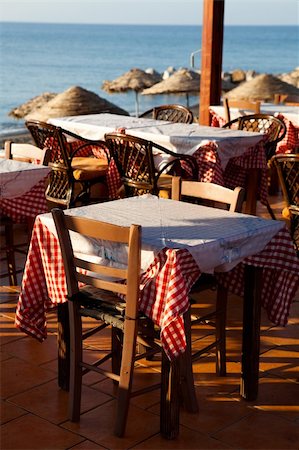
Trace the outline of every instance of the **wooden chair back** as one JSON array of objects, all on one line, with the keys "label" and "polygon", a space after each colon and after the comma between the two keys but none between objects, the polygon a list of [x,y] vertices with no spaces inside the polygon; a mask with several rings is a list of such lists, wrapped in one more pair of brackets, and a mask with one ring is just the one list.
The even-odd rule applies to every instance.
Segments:
[{"label": "wooden chair back", "polygon": [[[52,213],[58,235],[65,270],[67,285],[68,298],[73,300],[80,291],[79,283],[88,284],[100,289],[124,295],[127,299],[126,306],[126,314],[134,320],[137,316],[137,305],[139,294],[140,262],[141,234],[141,227],[138,225],[131,225],[131,227],[124,227],[94,220],[75,216],[67,215],[60,209],[54,208]],[[100,263],[89,262],[77,256],[75,258],[69,232],[71,231],[93,239],[128,245],[128,259],[127,266],[122,268],[112,267]]]},{"label": "wooden chair back", "polygon": [[260,106],[261,102],[260,101],[238,100],[233,100],[226,98],[224,98],[225,119],[228,123],[231,119],[230,108],[238,108],[243,110],[247,112],[252,112],[256,114],[260,114]]},{"label": "wooden chair back", "polygon": [[21,143],[15,143],[11,141],[5,141],[5,159],[13,159],[26,162],[33,163],[39,163],[43,165],[48,165],[50,157],[50,149],[42,149],[38,147],[31,144]]},{"label": "wooden chair back", "polygon": [[158,120],[162,120],[169,121],[177,123],[189,123],[187,124],[193,123],[194,120],[192,111],[186,107],[182,105],[174,104],[170,104],[168,105],[163,105],[155,107],[143,113],[140,117],[148,118],[152,118]]},{"label": "wooden chair back", "polygon": [[233,212],[241,212],[245,195],[245,191],[242,187],[237,187],[233,190],[216,184],[194,181],[183,180],[179,177],[173,177],[172,182],[172,200],[180,200],[184,197],[195,199],[200,199],[205,201],[209,201],[209,204],[214,207],[225,208]]},{"label": "wooden chair back", "polygon": [[289,106],[299,106],[298,95],[294,97],[295,96],[291,96],[288,94],[274,94],[274,104],[283,104]]}]

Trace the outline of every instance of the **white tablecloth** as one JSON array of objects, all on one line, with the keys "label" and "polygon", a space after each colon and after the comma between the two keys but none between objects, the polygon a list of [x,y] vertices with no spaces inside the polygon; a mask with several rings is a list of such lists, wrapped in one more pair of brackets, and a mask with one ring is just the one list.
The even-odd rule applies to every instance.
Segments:
[{"label": "white tablecloth", "polygon": [[31,163],[27,163],[14,160],[4,159],[0,159],[0,199],[10,199],[18,197],[26,193],[49,173],[51,169],[48,167]]},{"label": "white tablecloth", "polygon": [[127,133],[141,138],[150,140],[167,148],[173,152],[192,155],[199,147],[211,142],[217,145],[222,168],[225,169],[230,158],[240,156],[250,148],[256,145],[263,138],[261,133],[254,133],[241,130],[234,130],[218,129],[214,127],[202,126],[195,123],[191,124],[184,124],[161,121],[109,114],[95,114],[91,115],[77,116],[59,118],[50,118],[49,122],[89,139],[98,139],[103,140],[105,133],[112,132],[121,128],[125,128]]},{"label": "white tablecloth", "polygon": [[[247,215],[228,212],[228,211],[160,198],[150,195],[135,197],[68,210],[66,214],[90,218],[128,227],[132,223],[142,225],[142,271],[146,270],[149,264],[153,261],[155,254],[164,248],[181,249],[187,249],[192,255],[202,272],[225,271],[229,270],[246,257],[260,252],[277,232],[284,227],[284,223]],[[74,243],[74,251],[103,258],[105,257],[115,262],[121,263],[126,261],[123,246],[105,246],[104,251],[101,243],[82,238]],[[51,214],[45,214],[38,217],[50,232],[56,235],[55,229]]]}]

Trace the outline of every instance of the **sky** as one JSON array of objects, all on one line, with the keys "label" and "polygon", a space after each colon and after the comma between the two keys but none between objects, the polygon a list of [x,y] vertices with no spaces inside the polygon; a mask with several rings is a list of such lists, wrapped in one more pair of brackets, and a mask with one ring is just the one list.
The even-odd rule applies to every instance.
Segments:
[{"label": "sky", "polygon": [[[39,0],[34,2],[26,0],[0,0],[0,21],[29,22],[79,23],[118,24],[144,24],[195,25],[202,24],[202,18],[203,0],[61,0]],[[225,25],[299,25],[299,0],[225,0]]]}]

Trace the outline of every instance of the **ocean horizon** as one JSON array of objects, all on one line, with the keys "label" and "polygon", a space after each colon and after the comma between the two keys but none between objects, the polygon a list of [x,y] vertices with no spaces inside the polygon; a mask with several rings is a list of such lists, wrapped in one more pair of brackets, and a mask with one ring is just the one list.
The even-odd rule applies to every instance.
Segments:
[{"label": "ocean horizon", "polygon": [[[59,93],[75,85],[80,86],[93,92],[133,114],[135,110],[134,93],[109,95],[100,88],[104,80],[111,80],[134,67],[143,69],[152,68],[161,73],[170,66],[176,69],[183,67],[190,68],[191,54],[201,48],[201,26],[171,25],[129,25],[20,23],[0,22],[1,44],[1,64],[0,69],[1,93],[0,130],[2,134],[24,126],[24,122],[8,116],[9,111],[32,98],[45,92]],[[269,73],[276,75],[289,72],[299,66],[298,43],[298,26],[224,26],[223,60],[222,69],[226,73],[236,69],[253,70],[259,73]],[[140,112],[144,111],[156,105],[166,103],[177,103],[186,104],[185,96],[140,96]],[[199,53],[195,55],[195,69],[200,69],[201,59]],[[198,103],[198,95],[190,98],[190,105]]]}]

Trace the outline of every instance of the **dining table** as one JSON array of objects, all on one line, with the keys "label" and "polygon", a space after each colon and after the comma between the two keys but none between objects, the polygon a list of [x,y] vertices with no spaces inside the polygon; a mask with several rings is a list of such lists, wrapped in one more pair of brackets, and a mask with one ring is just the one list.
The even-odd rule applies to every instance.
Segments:
[{"label": "dining table", "polygon": [[18,223],[23,222],[33,221],[37,215],[48,211],[45,195],[45,185],[48,174],[50,171],[50,167],[39,164],[29,163],[10,159],[0,158],[0,208],[1,212]]},{"label": "dining table", "polygon": [[[299,148],[299,107],[280,104],[261,103],[260,108],[260,112],[264,114],[274,115],[276,117],[282,120],[286,126],[286,136],[277,144],[276,153],[295,153]],[[211,126],[217,127],[221,127],[226,123],[225,114],[225,109],[223,105],[210,105],[211,122]],[[244,115],[252,114],[252,112],[239,108],[232,107],[230,110],[231,120]]]},{"label": "dining table", "polygon": [[[193,155],[198,164],[199,173],[198,177],[200,181],[216,183],[233,189],[237,186],[245,187],[247,191],[246,206],[246,212],[250,214],[256,214],[256,203],[258,199],[267,205],[267,162],[264,147],[265,137],[260,133],[253,133],[240,130],[232,130],[200,125],[197,123],[185,124],[104,113],[97,114],[52,118],[47,121],[52,124],[92,140],[104,140],[106,133],[119,131],[154,142],[176,153]],[[155,164],[157,168],[170,157],[157,152],[154,156]]]},{"label": "dining table", "polygon": [[[283,222],[264,219],[259,217],[166,199],[147,194],[142,196],[122,199],[65,210],[68,215],[80,216],[124,226],[134,223],[142,226],[142,242],[139,309],[160,327],[162,347],[173,373],[177,373],[177,364],[186,349],[186,339],[184,327],[184,314],[189,308],[188,292],[201,273],[217,273],[220,282],[231,291],[243,297],[243,338],[240,394],[245,400],[255,400],[258,391],[260,318],[262,305],[274,325],[286,325],[291,304],[299,284],[299,262],[288,230]],[[46,313],[58,305],[58,356],[58,383],[63,389],[68,389],[69,363],[69,341],[67,317],[66,283],[61,253],[52,215],[48,213],[36,217],[15,316],[15,325],[21,330],[42,342],[47,336]],[[84,237],[72,241],[74,250],[88,259],[96,256],[107,259],[107,263],[121,264],[124,257],[120,249],[102,242],[88,241]],[[178,396],[178,376],[172,378],[170,391],[172,398],[170,402],[161,397],[161,409],[169,411],[171,427],[165,430],[165,423],[161,421],[161,434],[167,437],[176,435],[178,431],[178,411],[168,410],[178,407],[179,401],[171,401]]]}]

